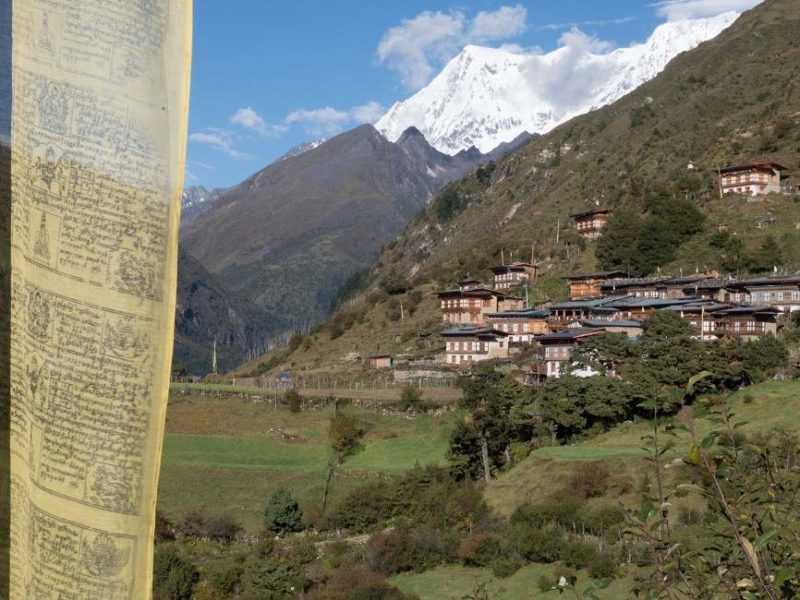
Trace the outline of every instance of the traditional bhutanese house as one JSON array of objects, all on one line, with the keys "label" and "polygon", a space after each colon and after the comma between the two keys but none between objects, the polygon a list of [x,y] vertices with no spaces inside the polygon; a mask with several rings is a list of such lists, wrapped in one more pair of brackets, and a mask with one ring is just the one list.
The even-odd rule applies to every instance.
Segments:
[{"label": "traditional bhutanese house", "polygon": [[494,275],[494,289],[506,290],[527,284],[532,284],[536,282],[538,274],[538,266],[535,264],[515,261],[509,264],[492,267],[491,269]]},{"label": "traditional bhutanese house", "polygon": [[580,329],[593,331],[597,330],[609,333],[623,333],[630,338],[636,338],[642,335],[643,327],[643,322],[639,320],[615,319],[581,319],[569,323],[568,330],[573,330]]},{"label": "traditional bhutanese house", "polygon": [[551,329],[557,331],[567,327],[570,322],[582,319],[611,318],[617,310],[609,305],[626,297],[624,296],[614,296],[565,301],[552,304],[549,309],[550,315],[548,322]]},{"label": "traditional bhutanese house", "polygon": [[612,317],[615,319],[624,319],[645,320],[651,316],[655,311],[663,309],[690,303],[696,300],[692,298],[680,298],[676,299],[664,298],[625,298],[612,303],[608,306],[616,310]]},{"label": "traditional bhutanese house", "polygon": [[593,337],[602,334],[603,330],[594,330],[574,329],[536,337],[536,341],[544,347],[544,361],[547,378],[558,378],[563,373],[565,364],[570,362],[574,348],[579,344]]},{"label": "traditional bhutanese house", "polygon": [[584,238],[593,240],[599,237],[606,226],[612,209],[601,207],[596,207],[592,209],[570,215],[575,220],[577,233]]},{"label": "traditional bhutanese house", "polygon": [[599,272],[573,275],[566,278],[569,283],[570,297],[573,299],[596,297],[602,296],[601,285],[614,279],[618,279],[624,277],[625,273],[621,271],[606,271],[604,272]]},{"label": "traditional bhutanese house", "polygon": [[754,305],[765,305],[777,308],[786,314],[800,309],[800,274],[795,275],[763,277],[739,281],[732,286],[733,291],[746,291],[746,303]]},{"label": "traditional bhutanese house", "polygon": [[692,286],[700,282],[712,280],[710,274],[694,274],[694,275],[670,277],[661,282],[657,286],[660,298],[682,298],[699,296],[691,290]]},{"label": "traditional bhutanese house", "polygon": [[686,297],[694,297],[700,299],[732,304],[738,304],[747,303],[747,295],[745,290],[738,290],[734,288],[735,281],[730,278],[708,277],[688,282],[683,285],[682,294]]},{"label": "traditional bhutanese house", "polygon": [[605,282],[600,285],[600,290],[603,295],[626,295],[638,298],[658,298],[665,297],[665,292],[658,286],[669,279],[666,277],[653,277],[649,278],[616,278]]},{"label": "traditional bhutanese house", "polygon": [[484,287],[460,285],[458,289],[444,291],[438,293],[443,321],[452,324],[484,324],[488,313],[514,308],[521,308],[522,300],[508,297],[502,292]]},{"label": "traditional bhutanese house", "polygon": [[376,355],[368,357],[367,363],[370,368],[377,369],[390,369],[394,367],[394,360],[392,356],[388,355]]},{"label": "traditional bhutanese house", "polygon": [[731,193],[755,196],[781,192],[781,172],[788,170],[784,166],[774,162],[767,162],[729,166],[716,170],[719,179],[720,193],[725,194]]},{"label": "traditional bhutanese house", "polygon": [[459,327],[444,331],[441,335],[445,343],[445,362],[449,365],[465,365],[496,358],[507,358],[509,354],[508,334],[489,327]]},{"label": "traditional bhutanese house", "polygon": [[718,311],[714,314],[715,324],[715,335],[720,336],[731,335],[748,339],[754,339],[767,334],[775,334],[777,330],[777,319],[781,312],[778,308],[762,305],[760,306],[745,306],[735,307]]},{"label": "traditional bhutanese house", "polygon": [[548,320],[550,310],[522,309],[516,309],[487,314],[488,324],[497,330],[503,331],[509,335],[509,340],[512,346],[532,342],[534,336],[549,333]]},{"label": "traditional bhutanese house", "polygon": [[682,318],[688,322],[701,337],[714,336],[716,329],[716,321],[715,312],[733,307],[729,304],[716,302],[714,301],[698,301],[683,305],[672,306],[667,309],[678,313]]}]

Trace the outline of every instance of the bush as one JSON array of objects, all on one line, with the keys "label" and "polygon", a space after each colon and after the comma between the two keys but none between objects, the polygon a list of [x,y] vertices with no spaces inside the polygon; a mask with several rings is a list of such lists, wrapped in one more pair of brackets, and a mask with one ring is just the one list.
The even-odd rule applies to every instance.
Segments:
[{"label": "bush", "polygon": [[598,461],[594,462],[580,464],[574,469],[569,481],[568,489],[580,497],[585,499],[604,495],[607,491],[609,487],[610,472],[606,463]]},{"label": "bush", "polygon": [[500,556],[501,551],[500,542],[495,536],[485,532],[479,532],[470,535],[460,541],[457,552],[458,557],[468,566],[487,566],[495,559]]},{"label": "bush", "polygon": [[178,530],[180,534],[186,537],[197,538],[201,538],[206,536],[206,518],[200,513],[196,511],[193,511],[185,515],[178,526]]},{"label": "bush", "polygon": [[208,568],[206,574],[206,579],[213,590],[224,596],[234,596],[239,593],[241,586],[241,581],[244,570],[243,563],[232,561],[226,561],[220,564],[216,564],[212,563]]},{"label": "bush", "polygon": [[242,529],[232,518],[225,516],[215,516],[208,519],[206,523],[206,535],[211,539],[220,543],[227,544],[231,542]]},{"label": "bush", "polygon": [[392,273],[383,278],[379,284],[379,288],[384,292],[390,295],[396,295],[405,293],[408,290],[409,286],[408,280],[403,276],[396,273]]},{"label": "bush", "polygon": [[199,580],[199,573],[193,564],[172,546],[157,548],[154,556],[153,579],[153,591],[155,600],[190,600],[196,585]]},{"label": "bush", "polygon": [[594,556],[589,559],[587,566],[590,577],[597,579],[609,579],[617,576],[618,566],[618,561],[615,555],[609,551],[596,552]]},{"label": "bush", "polygon": [[155,533],[154,538],[156,543],[161,543],[175,540],[174,524],[171,521],[162,511],[157,510],[155,520]]},{"label": "bush", "polygon": [[566,565],[579,569],[588,568],[590,564],[596,557],[597,553],[596,544],[593,542],[579,538],[572,537],[566,539],[562,545],[561,550],[561,558]]},{"label": "bush", "polygon": [[303,530],[302,519],[302,513],[297,500],[288,490],[280,489],[273,493],[268,502],[264,512],[264,524],[266,529],[272,531],[279,533],[298,531]]},{"label": "bush", "polygon": [[418,412],[425,410],[426,404],[423,399],[421,391],[417,388],[409,384],[405,384],[402,389],[400,399],[398,403],[398,408],[403,411]]},{"label": "bush", "polygon": [[559,559],[561,546],[564,537],[561,531],[555,527],[549,526],[544,527],[537,523],[531,522],[517,522],[508,529],[508,537],[513,548],[527,561],[543,563],[552,563]]},{"label": "bush", "polygon": [[301,411],[302,405],[302,399],[300,394],[294,387],[284,394],[284,401],[288,408],[290,412],[297,413]]},{"label": "bush", "polygon": [[494,575],[499,578],[504,578],[509,577],[521,568],[522,562],[515,558],[504,556],[497,557],[490,562],[490,567]]}]

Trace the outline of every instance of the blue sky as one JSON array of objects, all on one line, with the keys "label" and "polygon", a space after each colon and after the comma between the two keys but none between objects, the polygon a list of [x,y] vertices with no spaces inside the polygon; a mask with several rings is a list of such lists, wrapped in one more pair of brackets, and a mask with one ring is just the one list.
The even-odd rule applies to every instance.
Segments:
[{"label": "blue sky", "polygon": [[711,16],[731,9],[744,10],[760,0],[669,0],[658,2],[635,0],[530,0],[521,2],[482,0],[467,2],[420,0],[391,1],[349,0],[195,0],[193,68],[186,185],[201,184],[209,188],[233,185],[268,164],[298,143],[334,135],[363,122],[372,122],[394,102],[406,98],[423,85],[468,42],[497,47],[508,43],[529,50],[549,51],[559,46],[561,36],[573,27],[618,47],[645,40],[657,25],[671,19]]}]

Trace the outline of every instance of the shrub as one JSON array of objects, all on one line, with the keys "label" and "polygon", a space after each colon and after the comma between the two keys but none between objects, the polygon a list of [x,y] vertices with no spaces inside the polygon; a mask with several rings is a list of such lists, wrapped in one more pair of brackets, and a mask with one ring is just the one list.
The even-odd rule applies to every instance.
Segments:
[{"label": "shrub", "polygon": [[201,538],[206,536],[206,518],[200,513],[196,511],[192,511],[184,516],[179,525],[178,530],[180,534],[186,537]]},{"label": "shrub", "polygon": [[516,558],[504,556],[493,558],[489,565],[494,575],[499,578],[504,578],[509,577],[521,568],[522,562]]},{"label": "shrub", "polygon": [[500,541],[494,536],[485,532],[480,532],[469,535],[460,541],[457,553],[458,557],[467,565],[472,566],[486,566],[500,555],[501,550],[500,545]]},{"label": "shrub", "polygon": [[597,579],[609,579],[616,576],[618,569],[618,561],[615,555],[609,551],[597,552],[588,560],[587,567],[590,577]]},{"label": "shrub", "polygon": [[264,512],[264,523],[267,530],[283,533],[302,530],[302,513],[297,500],[288,490],[280,489],[273,493],[268,502]]},{"label": "shrub", "polygon": [[302,405],[302,399],[300,394],[294,387],[284,394],[284,400],[290,412],[296,413],[300,412]]},{"label": "shrub", "polygon": [[561,557],[566,565],[579,569],[588,568],[590,563],[595,559],[597,552],[595,543],[590,541],[574,537],[566,539],[563,543],[561,549]]},{"label": "shrub", "polygon": [[544,526],[532,521],[527,522],[517,522],[508,529],[508,537],[512,546],[522,557],[531,562],[550,563],[559,559],[561,546],[564,537],[560,530],[552,526]]},{"label": "shrub", "polygon": [[158,600],[190,600],[199,578],[199,573],[195,567],[189,560],[179,553],[174,546],[158,547],[154,555],[153,582],[154,597]]},{"label": "shrub", "polygon": [[212,563],[207,569],[206,574],[206,578],[210,586],[218,593],[225,596],[234,596],[240,591],[241,585],[241,579],[244,571],[244,567],[242,563],[234,561],[226,561],[219,564]]},{"label": "shrub", "polygon": [[220,543],[227,544],[231,542],[242,529],[232,518],[225,516],[215,516],[208,519],[206,523],[206,535],[211,539]]},{"label": "shrub", "polygon": [[571,492],[585,499],[604,495],[609,487],[610,472],[606,463],[598,461],[588,463],[584,463],[579,465],[574,469],[569,481],[568,488]]},{"label": "shrub", "polygon": [[156,543],[161,543],[175,540],[174,524],[171,521],[162,511],[157,510],[155,520],[155,533],[154,537]]},{"label": "shrub", "polygon": [[405,384],[402,389],[400,399],[398,403],[398,409],[405,411],[418,412],[423,411],[426,407],[421,393],[419,389],[409,384]]}]

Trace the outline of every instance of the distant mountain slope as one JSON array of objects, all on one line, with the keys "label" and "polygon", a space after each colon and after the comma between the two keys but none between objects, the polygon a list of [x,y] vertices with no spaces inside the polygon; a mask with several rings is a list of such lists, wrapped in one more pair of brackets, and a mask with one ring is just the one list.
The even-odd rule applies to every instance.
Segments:
[{"label": "distant mountain slope", "polygon": [[[477,152],[451,157],[432,148],[417,130],[409,130],[395,143],[389,142],[372,126],[364,125],[327,141],[299,155],[273,163],[215,199],[212,207],[182,228],[182,242],[188,252],[230,290],[258,306],[281,316],[280,324],[301,328],[326,316],[334,292],[351,273],[371,263],[384,244],[393,238],[445,183],[463,176],[469,169],[488,158]],[[277,332],[276,324],[268,323],[266,328]]]},{"label": "distant mountain slope", "polygon": [[215,335],[217,340],[218,371],[224,372],[246,359],[267,349],[266,323],[270,321],[276,326],[280,326],[275,317],[267,314],[227,290],[194,259],[181,249],[179,253],[178,270],[178,299],[176,307],[175,338],[173,363],[185,365],[190,373],[202,375],[210,372],[212,351]]},{"label": "distant mountain slope", "polygon": [[435,148],[452,155],[473,145],[485,153],[524,132],[544,133],[575,116],[611,103],[657,75],[672,58],[719,34],[735,20],[738,14],[731,12],[713,18],[670,22],[659,26],[645,43],[604,53],[583,52],[571,47],[562,47],[550,53],[536,55],[468,45],[459,55],[452,59],[432,82],[409,99],[397,103],[377,122],[376,127],[391,140],[397,140],[409,126],[416,126]]},{"label": "distant mountain slope", "polygon": [[202,186],[191,186],[183,189],[181,200],[181,225],[184,226],[196,218],[211,206],[211,204],[226,190],[218,188],[212,190],[208,190]]},{"label": "distant mountain slope", "polygon": [[[485,269],[503,248],[527,255],[535,241],[539,258],[553,254],[566,261],[565,250],[553,248],[558,226],[562,237],[571,233],[570,214],[599,200],[613,208],[625,205],[642,210],[645,191],[660,184],[679,180],[687,174],[687,164],[693,162],[701,190],[701,208],[716,221],[739,229],[739,235],[764,236],[770,232],[756,229],[755,222],[741,222],[740,214],[747,213],[732,200],[714,200],[712,169],[718,165],[757,160],[774,160],[789,167],[790,182],[800,183],[800,12],[797,0],[768,0],[745,14],[719,36],[673,59],[660,75],[613,104],[569,121],[499,162],[490,179],[477,182],[473,176],[451,186],[466,203],[454,217],[443,221],[434,204],[414,221],[379,259],[372,278],[376,281],[390,272],[413,273],[419,278],[449,281],[467,272],[487,276]],[[790,263],[800,254],[794,222],[786,222],[785,237],[791,228],[794,238],[778,239]],[[766,213],[794,206],[790,196],[782,196],[752,208]],[[687,263],[702,266],[707,256],[687,257]],[[583,253],[587,266],[592,266],[590,253]]]}]

